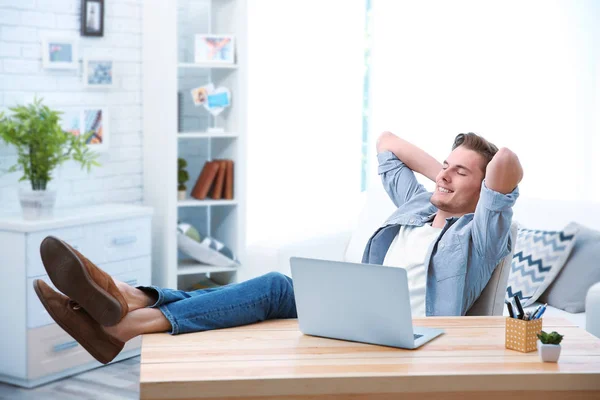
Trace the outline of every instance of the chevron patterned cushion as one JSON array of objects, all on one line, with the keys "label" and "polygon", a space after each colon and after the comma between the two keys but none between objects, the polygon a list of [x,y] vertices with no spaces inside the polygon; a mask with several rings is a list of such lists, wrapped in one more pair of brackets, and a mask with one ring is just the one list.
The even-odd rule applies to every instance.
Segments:
[{"label": "chevron patterned cushion", "polygon": [[506,301],[517,295],[524,307],[533,304],[556,277],[565,263],[573,248],[578,230],[575,224],[570,224],[561,231],[548,231],[525,229],[519,229],[506,291]]}]

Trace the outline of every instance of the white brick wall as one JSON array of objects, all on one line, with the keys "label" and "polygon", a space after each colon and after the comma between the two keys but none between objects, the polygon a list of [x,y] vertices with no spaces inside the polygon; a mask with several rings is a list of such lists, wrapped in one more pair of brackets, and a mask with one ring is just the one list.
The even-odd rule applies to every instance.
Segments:
[{"label": "white brick wall", "polygon": [[[53,108],[80,106],[103,106],[109,111],[110,149],[99,157],[101,167],[94,168],[89,175],[73,162],[66,163],[56,171],[51,186],[58,189],[57,208],[91,205],[106,202],[142,202],[142,84],[141,75],[142,48],[141,24],[143,0],[105,0],[104,38],[81,37],[79,33],[79,20],[80,0],[0,0],[0,110],[19,104],[32,101],[35,96],[44,97],[44,103]],[[43,70],[41,63],[41,37],[47,34],[71,35],[80,40],[80,58],[93,56],[110,57],[115,61],[116,87],[109,91],[86,90],[82,83],[82,71]],[[19,210],[18,191],[20,173],[7,174],[2,172],[16,161],[15,151],[0,141],[0,212],[15,212]]]}]

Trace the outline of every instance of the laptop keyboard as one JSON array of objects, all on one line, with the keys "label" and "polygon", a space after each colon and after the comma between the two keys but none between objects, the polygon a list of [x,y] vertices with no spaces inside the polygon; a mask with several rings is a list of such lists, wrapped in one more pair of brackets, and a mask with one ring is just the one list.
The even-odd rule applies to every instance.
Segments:
[{"label": "laptop keyboard", "polygon": [[418,334],[414,334],[414,340],[415,340],[423,336],[423,335]]}]

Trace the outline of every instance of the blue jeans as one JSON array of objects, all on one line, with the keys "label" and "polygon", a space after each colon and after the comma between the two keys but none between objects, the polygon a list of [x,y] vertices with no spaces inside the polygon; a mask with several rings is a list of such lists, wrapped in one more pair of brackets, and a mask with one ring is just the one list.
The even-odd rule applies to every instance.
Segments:
[{"label": "blue jeans", "polygon": [[253,279],[216,288],[204,289],[188,292],[151,286],[138,288],[159,299],[151,307],[159,309],[169,321],[172,327],[171,334],[177,334],[240,326],[270,319],[297,318],[292,279],[280,273],[272,272]]}]

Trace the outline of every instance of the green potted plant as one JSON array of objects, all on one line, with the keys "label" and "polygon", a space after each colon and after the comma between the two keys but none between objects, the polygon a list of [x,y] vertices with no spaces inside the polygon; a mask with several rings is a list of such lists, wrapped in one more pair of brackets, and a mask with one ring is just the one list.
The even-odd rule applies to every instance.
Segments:
[{"label": "green potted plant", "polygon": [[186,196],[186,192],[187,188],[185,184],[189,179],[189,175],[186,169],[187,165],[187,161],[182,158],[178,158],[178,200],[185,200]]},{"label": "green potted plant", "polygon": [[543,362],[557,362],[559,358],[561,350],[560,344],[563,338],[563,336],[554,331],[549,334],[543,331],[536,335],[541,343],[538,343],[538,351]]},{"label": "green potted plant", "polygon": [[6,144],[14,146],[17,151],[17,162],[9,168],[7,172],[23,171],[19,181],[30,181],[30,186],[19,188],[19,197],[24,219],[34,219],[52,216],[56,196],[56,192],[47,188],[48,183],[53,179],[52,174],[56,167],[68,160],[74,160],[89,172],[92,166],[100,165],[96,160],[97,154],[91,151],[85,142],[89,135],[76,136],[63,130],[60,125],[60,118],[61,112],[55,111],[42,104],[42,99],[35,99],[33,103],[28,105],[20,105],[9,109],[13,113],[6,116],[0,112],[0,137]]}]

